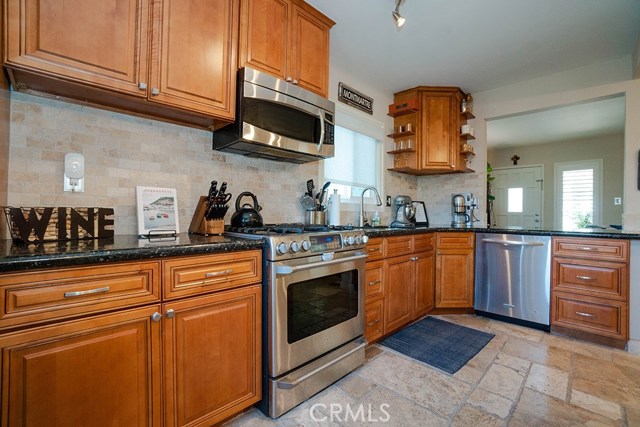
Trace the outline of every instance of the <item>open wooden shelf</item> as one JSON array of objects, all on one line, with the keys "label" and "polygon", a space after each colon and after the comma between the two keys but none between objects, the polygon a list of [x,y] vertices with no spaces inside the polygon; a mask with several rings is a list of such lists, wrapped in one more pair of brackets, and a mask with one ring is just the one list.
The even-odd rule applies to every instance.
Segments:
[{"label": "open wooden shelf", "polygon": [[475,115],[470,111],[468,110],[464,112],[461,112],[460,116],[467,120],[470,120],[475,118]]},{"label": "open wooden shelf", "polygon": [[460,138],[467,140],[475,140],[475,136],[468,133],[465,133],[460,135]]},{"label": "open wooden shelf", "polygon": [[411,153],[415,152],[415,149],[413,148],[408,148],[404,149],[401,149],[389,151],[388,150],[387,154],[393,154],[391,155],[406,153]]},{"label": "open wooden shelf", "polygon": [[412,136],[416,135],[415,132],[411,131],[405,131],[405,132],[390,134],[387,135],[387,137],[392,138],[399,138],[408,136]]}]

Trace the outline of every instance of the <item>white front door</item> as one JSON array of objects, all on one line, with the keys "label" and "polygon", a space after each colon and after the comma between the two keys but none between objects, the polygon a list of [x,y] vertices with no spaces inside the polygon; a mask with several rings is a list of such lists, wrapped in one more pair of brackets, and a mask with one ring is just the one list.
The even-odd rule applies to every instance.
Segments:
[{"label": "white front door", "polygon": [[542,210],[543,191],[542,166],[525,166],[521,167],[495,168],[493,172],[495,179],[492,185],[495,198],[494,205],[494,213],[495,223],[498,228],[515,227],[520,227],[528,229],[541,229],[543,225]]}]

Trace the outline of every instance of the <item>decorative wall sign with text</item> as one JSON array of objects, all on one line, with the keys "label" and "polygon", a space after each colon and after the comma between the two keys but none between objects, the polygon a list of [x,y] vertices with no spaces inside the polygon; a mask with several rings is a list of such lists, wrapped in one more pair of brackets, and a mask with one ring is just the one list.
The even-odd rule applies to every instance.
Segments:
[{"label": "decorative wall sign with text", "polygon": [[352,106],[361,110],[371,115],[373,114],[373,98],[367,96],[348,86],[341,82],[339,82],[338,95],[338,99],[342,102]]}]

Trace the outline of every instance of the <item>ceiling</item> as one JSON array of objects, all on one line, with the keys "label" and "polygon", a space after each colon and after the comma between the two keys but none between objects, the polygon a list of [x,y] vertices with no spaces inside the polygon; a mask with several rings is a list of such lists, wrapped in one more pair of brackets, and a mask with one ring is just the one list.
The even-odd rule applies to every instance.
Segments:
[{"label": "ceiling", "polygon": [[[396,29],[391,13],[395,6],[395,0],[306,0],[337,23],[331,32],[331,59],[333,66],[352,73],[369,86],[393,93],[416,85],[457,86],[468,92],[479,92],[633,54],[640,35],[640,0],[405,0],[399,10],[408,20],[401,30]],[[624,97],[519,116],[489,123],[487,144],[491,146],[536,143],[578,138],[582,136],[617,132],[624,128]]]}]

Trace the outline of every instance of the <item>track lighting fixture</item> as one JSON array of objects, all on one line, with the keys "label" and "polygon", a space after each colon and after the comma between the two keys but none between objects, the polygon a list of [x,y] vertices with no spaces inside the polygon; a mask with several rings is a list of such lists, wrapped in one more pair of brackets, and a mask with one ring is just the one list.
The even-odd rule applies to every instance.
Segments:
[{"label": "track lighting fixture", "polygon": [[402,28],[406,21],[405,17],[402,16],[399,9],[401,4],[405,1],[403,0],[396,0],[396,6],[393,12],[392,13],[393,18],[398,29]]}]

